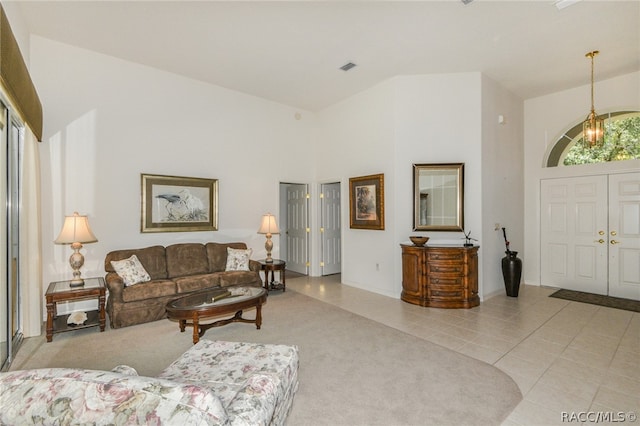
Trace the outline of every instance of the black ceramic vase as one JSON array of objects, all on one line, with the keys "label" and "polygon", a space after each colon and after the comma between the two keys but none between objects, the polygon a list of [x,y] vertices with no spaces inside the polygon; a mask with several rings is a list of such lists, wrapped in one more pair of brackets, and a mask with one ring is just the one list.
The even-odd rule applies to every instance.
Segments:
[{"label": "black ceramic vase", "polygon": [[506,256],[502,258],[502,270],[507,296],[512,297],[518,297],[522,268],[522,260],[517,257],[517,252],[513,251],[506,251]]}]

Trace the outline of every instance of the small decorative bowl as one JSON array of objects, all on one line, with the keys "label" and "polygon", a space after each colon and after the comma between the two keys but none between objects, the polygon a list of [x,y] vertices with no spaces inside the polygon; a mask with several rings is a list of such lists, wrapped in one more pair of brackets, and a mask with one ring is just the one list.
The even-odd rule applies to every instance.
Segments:
[{"label": "small decorative bowl", "polygon": [[410,236],[409,239],[413,242],[415,246],[424,246],[429,239],[429,237],[419,236]]}]

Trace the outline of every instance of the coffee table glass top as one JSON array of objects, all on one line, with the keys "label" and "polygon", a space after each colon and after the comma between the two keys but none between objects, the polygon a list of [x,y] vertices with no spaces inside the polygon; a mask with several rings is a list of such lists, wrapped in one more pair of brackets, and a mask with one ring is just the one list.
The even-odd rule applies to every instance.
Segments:
[{"label": "coffee table glass top", "polygon": [[266,293],[266,290],[260,287],[234,287],[232,288],[218,288],[200,291],[181,298],[176,299],[168,304],[171,309],[180,310],[189,310],[201,307],[207,307],[227,305],[253,298],[260,297]]}]

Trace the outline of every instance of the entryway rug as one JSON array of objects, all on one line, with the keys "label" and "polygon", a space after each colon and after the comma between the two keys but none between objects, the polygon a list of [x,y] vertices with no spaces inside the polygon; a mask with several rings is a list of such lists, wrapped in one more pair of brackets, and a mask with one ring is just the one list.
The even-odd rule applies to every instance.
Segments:
[{"label": "entryway rug", "polygon": [[573,301],[587,303],[591,304],[636,312],[640,312],[640,301],[613,297],[563,289],[561,289],[548,296]]}]

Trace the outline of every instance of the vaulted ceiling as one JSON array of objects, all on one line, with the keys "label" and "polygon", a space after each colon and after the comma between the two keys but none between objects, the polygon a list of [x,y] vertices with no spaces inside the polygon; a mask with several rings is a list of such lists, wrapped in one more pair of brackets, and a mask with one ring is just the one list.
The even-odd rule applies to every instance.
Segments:
[{"label": "vaulted ceiling", "polygon": [[[471,72],[482,72],[522,98],[526,99],[590,83],[590,63],[584,54],[595,49],[602,51],[595,61],[596,81],[640,70],[640,1],[581,1],[562,9],[556,7],[553,0],[507,1],[476,0],[466,5],[458,0],[428,1],[138,1],[26,1],[20,3],[26,24],[33,34],[308,110],[317,111],[396,75]],[[358,65],[346,72],[339,68],[350,61]]]}]

